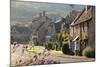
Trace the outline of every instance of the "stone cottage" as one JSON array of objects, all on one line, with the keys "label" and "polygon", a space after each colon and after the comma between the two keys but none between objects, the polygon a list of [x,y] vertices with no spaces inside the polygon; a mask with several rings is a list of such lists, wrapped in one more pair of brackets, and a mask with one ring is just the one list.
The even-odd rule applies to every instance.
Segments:
[{"label": "stone cottage", "polygon": [[85,40],[86,42],[86,46],[93,46],[94,48],[95,42],[95,6],[87,6],[87,7],[83,9],[83,10],[75,19],[71,24],[70,27],[70,36],[71,36],[73,40],[77,37],[81,38],[79,39],[81,40]]},{"label": "stone cottage", "polygon": [[37,41],[39,45],[40,45],[44,44],[42,43],[46,41],[46,37],[48,34],[52,34],[52,30],[53,26],[52,28],[52,23],[51,19],[47,16],[46,15],[44,10],[43,13],[40,13],[40,16],[33,19],[32,22],[32,27],[31,25],[32,29],[31,27],[32,32],[32,36],[35,35],[37,36]]},{"label": "stone cottage", "polygon": [[26,42],[27,44],[30,39],[31,32],[30,28],[23,25],[24,26],[19,26],[21,25],[17,26],[13,25],[12,27],[11,25],[11,43],[14,43],[12,42],[17,41],[17,42],[23,44],[24,43],[25,44]]}]

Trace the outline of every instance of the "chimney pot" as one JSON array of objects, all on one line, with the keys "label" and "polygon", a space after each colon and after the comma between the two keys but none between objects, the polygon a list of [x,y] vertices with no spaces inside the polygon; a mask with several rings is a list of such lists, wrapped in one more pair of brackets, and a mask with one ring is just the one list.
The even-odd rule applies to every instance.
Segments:
[{"label": "chimney pot", "polygon": [[45,11],[43,11],[43,16],[45,16]]}]

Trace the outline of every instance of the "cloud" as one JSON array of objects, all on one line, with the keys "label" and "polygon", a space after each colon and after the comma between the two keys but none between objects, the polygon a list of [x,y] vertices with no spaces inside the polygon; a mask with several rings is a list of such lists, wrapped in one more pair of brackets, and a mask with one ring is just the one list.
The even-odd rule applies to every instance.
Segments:
[{"label": "cloud", "polygon": [[[31,21],[32,21],[33,17],[34,19],[34,16],[40,15],[38,14],[44,10],[45,10],[48,15],[53,14],[57,15],[60,16],[58,15],[65,16],[71,11],[72,7],[68,6],[70,5],[65,4],[61,4],[47,3],[32,2],[24,1],[11,1],[11,21],[13,24],[16,20],[16,22],[27,23]],[[73,9],[77,10],[81,10],[85,7],[84,6],[76,5],[75,4]]]}]

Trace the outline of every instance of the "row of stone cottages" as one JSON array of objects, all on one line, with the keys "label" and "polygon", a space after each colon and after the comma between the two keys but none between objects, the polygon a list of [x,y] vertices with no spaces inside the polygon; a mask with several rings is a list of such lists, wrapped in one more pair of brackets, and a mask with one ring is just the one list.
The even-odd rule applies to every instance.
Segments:
[{"label": "row of stone cottages", "polygon": [[85,47],[88,46],[95,47],[95,6],[87,6],[87,8],[84,8],[82,12],[77,16],[71,24],[70,27],[70,36],[71,36],[73,40],[77,38],[78,36],[81,41],[85,41],[86,45],[85,43]]}]

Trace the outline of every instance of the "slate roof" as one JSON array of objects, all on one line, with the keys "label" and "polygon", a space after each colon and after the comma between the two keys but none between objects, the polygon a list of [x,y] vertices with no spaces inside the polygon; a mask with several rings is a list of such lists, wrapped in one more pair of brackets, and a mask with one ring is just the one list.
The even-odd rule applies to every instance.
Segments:
[{"label": "slate roof", "polygon": [[21,27],[23,26],[18,26],[16,27],[12,27],[12,29],[15,28],[16,31],[21,34],[30,34],[31,32],[30,28],[28,27],[23,27],[25,26]]}]

